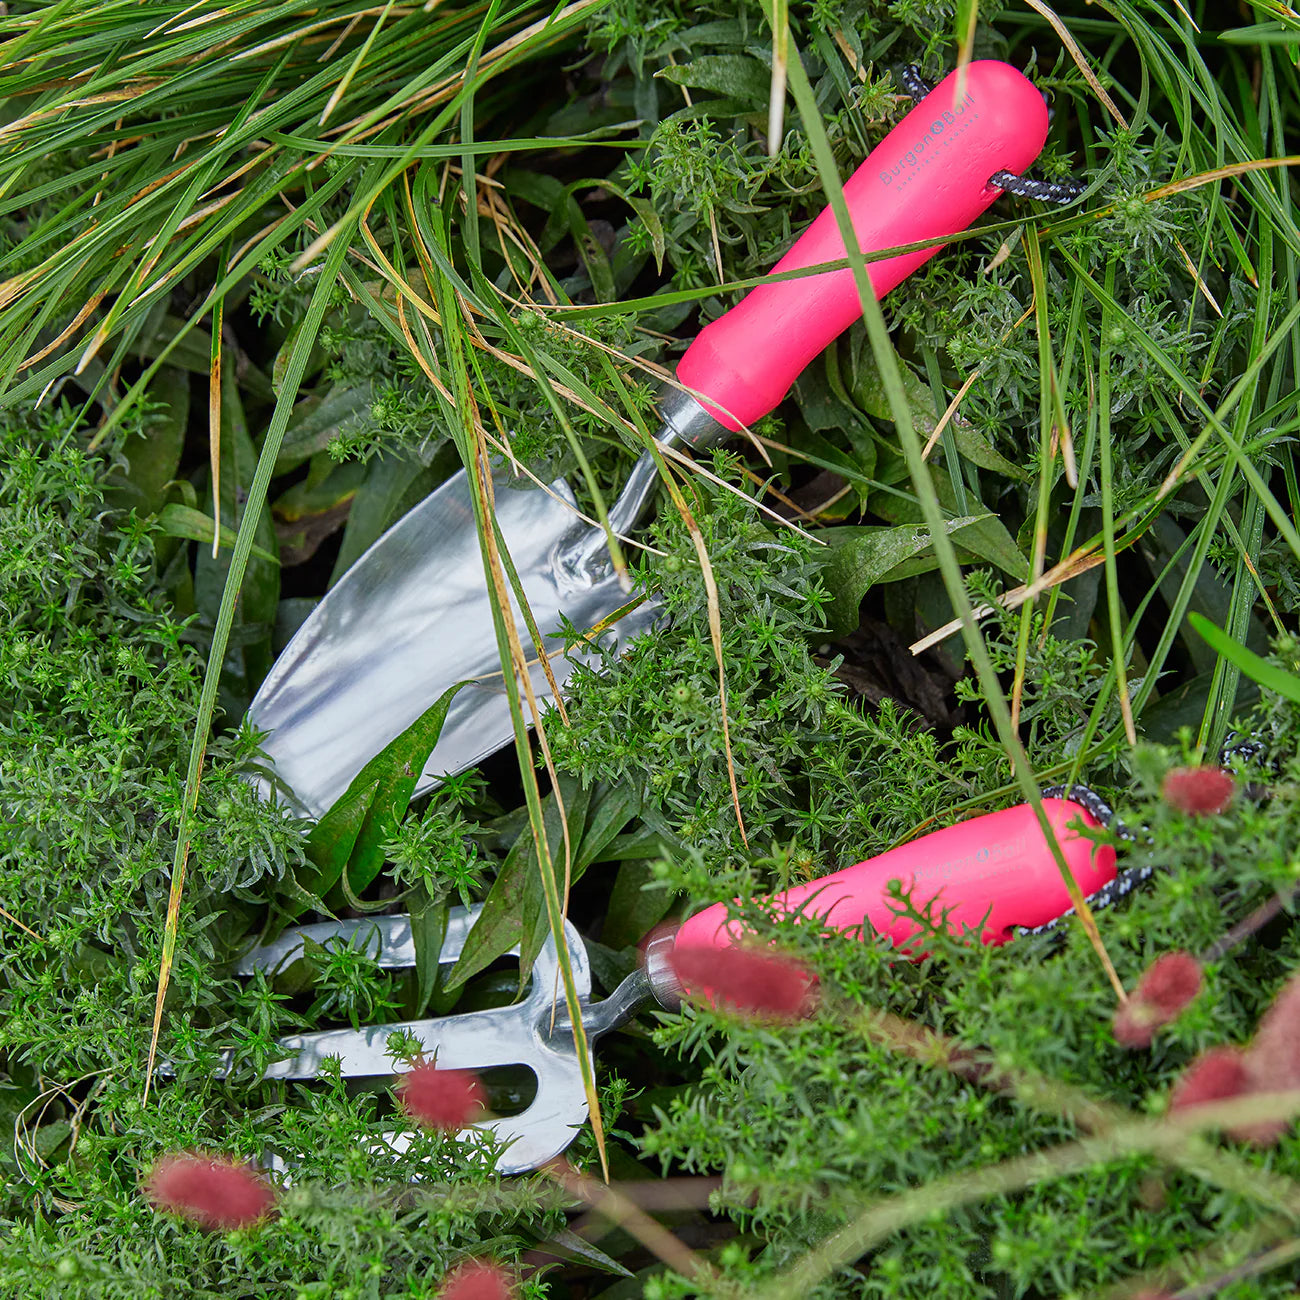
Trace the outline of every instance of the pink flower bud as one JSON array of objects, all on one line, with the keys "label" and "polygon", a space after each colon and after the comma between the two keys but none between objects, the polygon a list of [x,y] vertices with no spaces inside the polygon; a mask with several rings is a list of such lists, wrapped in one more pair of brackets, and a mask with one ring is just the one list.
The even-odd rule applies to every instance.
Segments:
[{"label": "pink flower bud", "polygon": [[438,1300],[510,1300],[516,1294],[512,1278],[504,1268],[490,1260],[470,1259],[460,1264],[449,1273],[438,1293]]},{"label": "pink flower bud", "polygon": [[1144,973],[1132,995],[1114,1012],[1113,1031],[1117,1042],[1126,1047],[1147,1047],[1151,1043],[1155,1030],[1174,1020],[1201,990],[1202,974],[1199,962],[1187,952],[1177,951],[1160,956]]},{"label": "pink flower bud", "polygon": [[399,1098],[408,1116],[423,1126],[449,1132],[463,1128],[477,1118],[486,1107],[486,1096],[478,1076],[470,1070],[440,1069],[430,1062],[417,1065],[403,1076],[398,1086]]},{"label": "pink flower bud", "polygon": [[271,1215],[275,1211],[275,1189],[248,1164],[227,1158],[174,1153],[159,1157],[144,1182],[145,1196],[155,1209],[175,1214],[208,1231],[225,1231],[249,1226]]},{"label": "pink flower bud", "polygon": [[[1260,1087],[1253,1070],[1249,1054],[1235,1047],[1221,1046],[1209,1050],[1193,1062],[1175,1087],[1170,1106],[1171,1113],[1214,1102],[1249,1096],[1270,1089]],[[1287,1120],[1262,1120],[1257,1122],[1235,1125],[1225,1130],[1231,1138],[1261,1147],[1270,1146],[1278,1140],[1289,1126]]]},{"label": "pink flower bud", "polygon": [[1229,806],[1235,791],[1235,782],[1229,773],[1218,767],[1185,767],[1174,769],[1167,773],[1162,784],[1162,795],[1166,802],[1182,812],[1196,816],[1221,813]]},{"label": "pink flower bud", "polygon": [[1250,1090],[1251,1082],[1244,1055],[1237,1047],[1220,1046],[1208,1050],[1192,1062],[1174,1088],[1170,1103],[1170,1112],[1174,1113],[1202,1105],[1246,1095]]},{"label": "pink flower bud", "polygon": [[1300,975],[1296,975],[1285,985],[1261,1020],[1254,1039],[1248,1050],[1250,1069],[1258,1089],[1264,1091],[1281,1091],[1300,1088]]},{"label": "pink flower bud", "polygon": [[670,958],[674,972],[681,983],[686,997],[713,1005],[747,1018],[792,1021],[810,1015],[816,1004],[816,980],[801,963],[790,957],[771,950],[748,946],[734,946],[723,948],[674,948]]}]

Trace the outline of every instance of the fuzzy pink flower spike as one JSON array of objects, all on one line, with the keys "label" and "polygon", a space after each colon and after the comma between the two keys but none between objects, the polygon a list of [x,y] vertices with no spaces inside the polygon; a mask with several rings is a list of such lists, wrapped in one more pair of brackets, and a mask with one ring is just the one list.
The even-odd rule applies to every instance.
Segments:
[{"label": "fuzzy pink flower spike", "polygon": [[1113,1024],[1114,1037],[1122,1046],[1137,1048],[1149,1046],[1156,1030],[1174,1020],[1199,993],[1202,982],[1201,966],[1196,958],[1185,952],[1178,951],[1165,954],[1156,959],[1142,976],[1130,998],[1116,1009]]},{"label": "fuzzy pink flower spike", "polygon": [[173,1153],[159,1157],[144,1182],[145,1195],[154,1209],[175,1214],[208,1231],[226,1231],[249,1226],[268,1217],[274,1212],[276,1195],[274,1188],[248,1164],[223,1157]]},{"label": "fuzzy pink flower spike", "polygon": [[1246,1095],[1250,1088],[1250,1078],[1244,1054],[1238,1047],[1220,1046],[1208,1050],[1192,1062],[1175,1086],[1170,1103],[1171,1113],[1218,1101],[1222,1101]]},{"label": "fuzzy pink flower spike", "polygon": [[1222,813],[1231,802],[1236,788],[1233,776],[1219,767],[1184,767],[1174,769],[1167,773],[1162,784],[1162,797],[1173,807],[1187,814],[1197,816]]},{"label": "fuzzy pink flower spike", "polygon": [[1251,1070],[1258,1089],[1264,1091],[1280,1091],[1300,1088],[1300,975],[1296,975],[1284,986],[1262,1018],[1248,1052]]},{"label": "fuzzy pink flower spike", "polygon": [[[1171,1112],[1215,1101],[1300,1088],[1300,973],[1286,984],[1262,1018],[1252,1043],[1245,1050],[1228,1046],[1213,1048],[1194,1061],[1174,1088],[1170,1104]],[[1262,1147],[1274,1145],[1288,1130],[1293,1122],[1289,1116],[1238,1125],[1226,1130],[1230,1137]]]},{"label": "fuzzy pink flower spike", "polygon": [[460,1264],[449,1273],[438,1293],[438,1300],[513,1300],[516,1290],[510,1274],[501,1266],[491,1261],[476,1259],[470,1259]]},{"label": "fuzzy pink flower spike", "polygon": [[472,1070],[440,1069],[431,1063],[420,1063],[403,1076],[398,1086],[400,1100],[408,1116],[423,1126],[449,1132],[463,1128],[477,1118],[486,1107],[486,1096],[479,1078]]},{"label": "fuzzy pink flower spike", "polygon": [[674,972],[685,990],[685,996],[711,1004],[746,1018],[792,1021],[809,1015],[816,1005],[816,983],[809,971],[795,959],[770,950],[746,946],[725,948],[686,948],[673,951],[670,958]]}]

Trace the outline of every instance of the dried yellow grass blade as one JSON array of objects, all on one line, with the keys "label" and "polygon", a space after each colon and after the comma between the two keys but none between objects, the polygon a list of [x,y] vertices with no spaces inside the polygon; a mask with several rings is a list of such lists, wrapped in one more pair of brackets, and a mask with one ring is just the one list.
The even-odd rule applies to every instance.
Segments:
[{"label": "dried yellow grass blade", "polygon": [[209,456],[215,519],[216,525],[213,530],[212,558],[216,559],[219,551],[220,523],[222,376],[222,360],[223,298],[218,298],[213,310],[211,352],[210,357],[208,414],[209,418]]},{"label": "dried yellow grass blade", "polygon": [[1041,0],[1025,0],[1026,4],[1044,17],[1056,33],[1095,95],[1119,125],[1127,129],[1129,123],[1110,97],[1093,71],[1084,53],[1059,17]]}]

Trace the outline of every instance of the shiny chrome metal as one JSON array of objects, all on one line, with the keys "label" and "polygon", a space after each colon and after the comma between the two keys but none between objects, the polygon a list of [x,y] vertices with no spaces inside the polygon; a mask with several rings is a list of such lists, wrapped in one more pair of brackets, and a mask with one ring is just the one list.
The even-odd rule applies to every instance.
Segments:
[{"label": "shiny chrome metal", "polygon": [[[575,1045],[567,1017],[552,1024],[560,971],[554,943],[549,937],[535,961],[526,998],[510,1006],[440,1018],[392,1023],[286,1037],[280,1043],[292,1055],[267,1069],[265,1079],[303,1080],[318,1076],[326,1057],[338,1057],[344,1077],[382,1077],[401,1071],[387,1045],[394,1032],[407,1031],[419,1040],[427,1057],[442,1067],[481,1070],[492,1066],[521,1065],[530,1068],[537,1078],[536,1096],[521,1114],[481,1122],[471,1127],[507,1145],[495,1168],[504,1175],[536,1168],[567,1148],[589,1115]],[[248,975],[259,969],[280,970],[302,955],[305,937],[324,944],[339,942],[368,951],[387,969],[413,966],[415,953],[407,917],[381,916],[339,923],[326,923],[293,929],[271,944],[251,950],[238,962],[237,972]],[[591,973],[585,947],[573,927],[566,922],[565,935],[575,984],[584,1008],[590,1006],[598,1028],[588,1030],[590,1039],[614,1025],[599,1010],[608,1003],[591,1003]],[[442,963],[455,962],[482,908],[452,908],[440,956]],[[405,1150],[415,1135],[392,1131],[379,1139],[395,1151]],[[636,1007],[624,1001],[624,1020]]]},{"label": "shiny chrome metal", "polygon": [[[483,1069],[503,1065],[525,1065],[537,1078],[537,1092],[531,1104],[518,1115],[482,1121],[465,1132],[483,1131],[506,1148],[495,1165],[501,1175],[534,1169],[565,1150],[589,1115],[576,1046],[560,987],[558,956],[549,936],[534,963],[525,999],[510,1006],[444,1017],[295,1035],[279,1040],[288,1056],[266,1069],[263,1079],[302,1080],[318,1077],[327,1058],[337,1057],[344,1077],[380,1077],[402,1072],[388,1044],[394,1033],[406,1032],[420,1041],[425,1056],[445,1068]],[[321,946],[342,945],[365,951],[385,970],[413,967],[415,947],[408,916],[386,915],[291,928],[273,942],[250,949],[235,966],[238,975],[282,971],[305,954],[307,939]],[[646,964],[622,981],[608,999],[591,1001],[591,970],[586,949],[573,927],[565,922],[565,938],[589,1044],[628,1021],[652,997],[665,1007],[676,1007],[676,984],[667,958],[673,942],[669,934],[652,943]],[[451,908],[439,961],[448,965],[458,958],[482,907]],[[394,1152],[406,1151],[416,1135],[394,1130],[376,1139]],[[271,1167],[286,1169],[284,1160],[272,1156]]]},{"label": "shiny chrome metal", "polygon": [[[323,946],[348,947],[367,952],[382,969],[401,969],[414,967],[415,961],[415,946],[408,915],[379,915],[291,927],[271,942],[249,949],[235,964],[235,973],[248,977],[257,971],[280,972],[304,955],[307,941]],[[460,952],[468,933],[468,912],[458,908],[454,920],[449,919],[446,944]]]},{"label": "shiny chrome metal", "polygon": [[[660,390],[659,403],[662,425],[654,437],[661,446],[685,446],[695,450],[704,450],[729,437],[731,433],[709,414],[697,400],[680,388],[666,386]],[[622,491],[608,513],[611,529],[617,534],[628,533],[635,526],[658,479],[657,467],[652,456],[647,452],[636,462]]]},{"label": "shiny chrome metal", "polygon": [[[590,1041],[624,1024],[632,1018],[643,1003],[654,994],[647,971],[643,966],[624,979],[608,998],[588,1005],[583,1010],[583,1025]],[[561,1014],[556,1022],[555,1034],[572,1037],[572,1026],[566,1014]]]},{"label": "shiny chrome metal", "polygon": [[[417,795],[483,759],[509,741],[513,732],[467,477],[461,470],[378,538],[318,605],[274,664],[248,710],[251,723],[267,733],[266,751],[299,812],[317,819],[336,801],[365,763],[420,716],[452,684],[469,679],[450,707],[439,742],[417,782]],[[609,564],[604,535],[578,517],[572,493],[561,479],[544,489],[502,475],[495,480],[496,518],[561,688],[579,663],[600,664],[600,656],[583,647],[563,654],[562,619],[589,630],[630,601]],[[728,435],[689,394],[666,389],[659,441],[702,448]],[[627,533],[636,525],[655,483],[655,465],[648,453],[637,462],[609,515],[616,533]],[[650,600],[625,615],[600,637],[600,646],[615,651],[654,625],[658,610]],[[527,634],[533,690],[540,703],[551,698],[549,685]],[[517,627],[526,627],[512,595]]]}]

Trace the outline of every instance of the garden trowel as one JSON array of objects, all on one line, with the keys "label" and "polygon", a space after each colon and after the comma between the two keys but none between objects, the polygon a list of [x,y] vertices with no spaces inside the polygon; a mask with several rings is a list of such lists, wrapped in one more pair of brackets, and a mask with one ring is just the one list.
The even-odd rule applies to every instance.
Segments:
[{"label": "garden trowel", "polygon": [[[345,790],[366,762],[415,721],[453,683],[472,680],[453,700],[439,739],[416,785],[417,794],[493,753],[514,735],[467,475],[462,470],[396,523],[348,570],[301,627],[269,673],[248,711],[281,780],[305,814],[318,819]],[[874,261],[868,267],[872,288],[880,298],[940,250],[943,240],[966,228],[1003,192],[993,179],[998,173],[1024,171],[1047,139],[1048,115],[1041,93],[1018,71],[998,61],[977,61],[965,68],[963,85],[954,72],[915,105],[843,186],[859,247],[867,254],[927,240],[937,241],[922,249]],[[779,403],[801,371],[862,313],[853,270],[841,268],[762,284],[702,331],[681,359],[661,404],[660,443],[702,449],[752,424]],[[605,619],[629,602],[609,562],[604,533],[577,516],[571,491],[561,480],[544,489],[499,478],[494,489],[497,522],[561,688],[586,651],[564,652],[557,634],[565,621],[581,631],[603,628]],[[775,272],[790,272],[845,260],[846,252],[833,211],[824,210],[778,264]],[[635,466],[608,519],[616,534],[632,530],[657,480],[656,467],[648,452]],[[652,626],[659,610],[648,600],[601,633],[606,649],[623,645]],[[532,673],[539,701],[552,695],[539,664]]]}]

